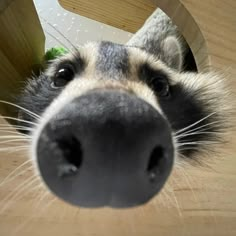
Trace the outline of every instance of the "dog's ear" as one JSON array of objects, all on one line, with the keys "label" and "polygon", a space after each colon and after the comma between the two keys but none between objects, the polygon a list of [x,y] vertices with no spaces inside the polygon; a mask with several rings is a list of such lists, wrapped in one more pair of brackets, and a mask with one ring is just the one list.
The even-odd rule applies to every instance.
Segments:
[{"label": "dog's ear", "polygon": [[181,71],[183,63],[183,54],[182,50],[181,45],[177,38],[173,36],[169,36],[162,41],[161,49],[162,49],[161,58],[168,66],[179,71]]}]

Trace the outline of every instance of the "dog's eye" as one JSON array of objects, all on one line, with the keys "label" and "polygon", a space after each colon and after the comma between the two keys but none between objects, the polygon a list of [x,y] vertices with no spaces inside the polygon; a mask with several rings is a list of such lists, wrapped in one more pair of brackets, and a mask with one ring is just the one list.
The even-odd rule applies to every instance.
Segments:
[{"label": "dog's eye", "polygon": [[165,97],[169,95],[169,84],[166,78],[162,76],[157,76],[153,78],[152,78],[151,82],[151,86],[155,92],[158,96]]},{"label": "dog's eye", "polygon": [[52,86],[56,88],[62,87],[64,86],[73,79],[75,74],[72,65],[64,65],[64,66],[58,69],[53,79],[53,81]]}]

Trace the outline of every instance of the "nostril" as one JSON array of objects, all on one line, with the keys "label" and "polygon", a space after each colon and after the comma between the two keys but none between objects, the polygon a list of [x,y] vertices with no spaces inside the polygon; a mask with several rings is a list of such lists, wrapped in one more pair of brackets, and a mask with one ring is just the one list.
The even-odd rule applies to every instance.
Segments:
[{"label": "nostril", "polygon": [[159,146],[156,146],[152,151],[150,156],[147,168],[147,171],[150,181],[153,182],[157,179],[158,175],[161,174],[161,170],[163,166],[162,163],[164,159],[164,151],[163,147]]},{"label": "nostril", "polygon": [[78,170],[82,163],[83,154],[80,142],[73,136],[69,136],[71,137],[63,137],[63,139],[57,140],[57,142],[58,146],[61,151],[63,156],[63,160],[61,164],[58,167],[58,175],[61,177],[69,176],[75,174]]}]

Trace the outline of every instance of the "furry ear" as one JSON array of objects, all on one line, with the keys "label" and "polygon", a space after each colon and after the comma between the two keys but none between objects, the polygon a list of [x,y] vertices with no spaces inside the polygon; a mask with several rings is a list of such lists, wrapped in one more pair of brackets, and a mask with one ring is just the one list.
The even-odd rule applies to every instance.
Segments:
[{"label": "furry ear", "polygon": [[182,69],[183,59],[183,54],[182,50],[181,45],[177,38],[173,36],[169,36],[163,40],[161,44],[161,48],[162,52],[161,55],[162,58],[161,59],[170,67],[179,71],[183,70]]}]

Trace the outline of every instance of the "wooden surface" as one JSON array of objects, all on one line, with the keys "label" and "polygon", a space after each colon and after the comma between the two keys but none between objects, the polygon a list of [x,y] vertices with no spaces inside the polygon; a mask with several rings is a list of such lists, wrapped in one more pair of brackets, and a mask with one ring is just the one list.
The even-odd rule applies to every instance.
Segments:
[{"label": "wooden surface", "polygon": [[[32,180],[33,172],[30,162],[18,169],[10,178],[2,184],[2,182],[13,170],[26,161],[28,156],[26,151],[16,152],[16,147],[8,154],[1,151],[0,167],[0,236],[50,236],[54,235],[59,236],[118,236],[122,235],[133,236],[155,236],[159,235],[164,236],[176,235],[180,236],[184,235],[189,236],[232,236],[236,235],[236,161],[235,149],[235,144],[230,148],[225,148],[226,153],[216,160],[214,156],[215,163],[209,167],[196,167],[186,166],[182,169],[176,168],[163,191],[148,204],[141,207],[125,210],[118,210],[106,208],[102,209],[83,209],[72,207],[57,199],[39,186],[40,180]],[[26,142],[18,142],[20,146],[27,144]],[[10,144],[2,144],[1,147],[5,147]],[[0,136],[7,134],[1,131]]]},{"label": "wooden surface", "polygon": [[194,54],[199,70],[203,71],[208,70],[213,67],[219,69],[227,69],[231,67],[235,67],[236,61],[236,16],[236,0],[207,0],[203,1],[185,0],[141,0],[137,1],[127,0],[118,1],[114,0],[104,1],[99,1],[67,0],[59,0],[59,3],[66,9],[95,20],[132,32],[136,32],[144,22],[148,15],[155,9],[155,5],[158,6],[170,16],[175,24],[177,25],[189,44]]},{"label": "wooden surface", "polygon": [[185,0],[156,0],[157,4],[172,18],[173,22],[177,25],[191,47],[200,71],[208,70],[212,69],[229,70],[234,74],[236,73],[235,67],[236,63],[236,16],[235,18],[236,10],[236,0],[207,0],[203,1]]},{"label": "wooden surface", "polygon": [[79,0],[59,0],[59,2],[65,9],[78,14],[106,24],[114,26],[114,27],[122,29],[129,32],[136,32],[138,28],[140,28],[149,15],[155,10],[156,6],[152,0],[135,0],[137,1],[129,0],[116,1],[114,0],[98,0],[100,1],[94,0],[87,1]]},{"label": "wooden surface", "polygon": [[[0,89],[0,100],[13,100],[18,94],[23,82],[31,73],[32,68],[40,63],[44,54],[44,35],[35,10],[32,0],[1,0],[0,7],[0,79],[1,84]],[[9,108],[0,103],[0,114],[11,114]]]},{"label": "wooden surface", "polygon": [[[236,235],[236,136],[232,134],[232,143],[227,147],[226,145],[220,158],[212,157],[212,162],[211,168],[185,166],[181,169],[175,169],[164,190],[148,204],[144,206],[128,210],[100,209],[94,210],[74,208],[56,199],[51,195],[45,193],[44,189],[39,186],[40,181],[31,182],[27,183],[23,181],[32,181],[32,171],[29,163],[18,169],[13,175],[14,179],[1,184],[2,180],[13,170],[27,159],[25,152],[17,152],[16,147],[11,154],[0,151],[0,236],[16,235],[21,236],[65,236],[118,236],[122,235],[133,236],[175,236],[179,235],[192,236],[232,236]],[[236,40],[235,28],[236,0],[208,0],[202,1],[184,0],[180,3],[176,0],[160,0],[155,3],[169,14],[180,28],[192,48],[200,70],[215,68],[228,71],[231,76],[236,77],[235,67],[236,63]],[[84,15],[94,15],[95,19],[100,20],[95,12],[99,9],[101,15],[107,18],[107,23],[117,12],[119,8],[107,8],[102,5],[103,1],[98,1],[88,8],[84,7]],[[134,8],[137,1],[118,1],[121,5],[133,2]],[[123,11],[119,11],[119,22],[124,18]],[[75,1],[67,0],[67,4],[75,4],[82,1]],[[4,143],[2,138],[0,147],[5,147],[10,143]],[[236,92],[236,84],[231,88]],[[2,130],[0,137],[6,134]],[[91,1],[84,1],[85,6]],[[61,5],[66,1],[60,0]],[[118,2],[114,0],[114,6]]]}]

